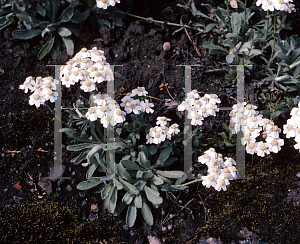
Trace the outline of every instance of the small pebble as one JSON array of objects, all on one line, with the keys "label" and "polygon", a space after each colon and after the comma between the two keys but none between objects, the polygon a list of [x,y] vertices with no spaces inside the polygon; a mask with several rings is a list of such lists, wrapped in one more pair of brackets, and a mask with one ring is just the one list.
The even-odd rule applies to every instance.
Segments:
[{"label": "small pebble", "polygon": [[166,227],[162,226],[162,231],[164,232],[168,229]]},{"label": "small pebble", "polygon": [[66,190],[70,192],[71,190],[72,192],[72,187],[69,185],[67,185],[66,188]]},{"label": "small pebble", "polygon": [[98,205],[94,204],[92,204],[91,207],[91,211],[94,212],[98,212],[99,210],[99,209]]},{"label": "small pebble", "polygon": [[172,225],[168,225],[168,230],[172,230],[173,226]]},{"label": "small pebble", "polygon": [[165,42],[163,45],[163,50],[165,51],[169,51],[171,48],[171,46],[169,42]]}]

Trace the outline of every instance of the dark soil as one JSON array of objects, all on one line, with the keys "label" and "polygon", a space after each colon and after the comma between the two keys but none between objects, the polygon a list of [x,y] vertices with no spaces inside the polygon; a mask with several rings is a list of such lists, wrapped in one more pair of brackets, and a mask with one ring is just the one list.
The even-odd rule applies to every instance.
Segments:
[{"label": "dark soil", "polygon": [[[29,96],[17,87],[29,76],[54,76],[54,68],[47,65],[64,65],[70,58],[64,49],[59,59],[54,61],[47,57],[41,61],[37,59],[38,52],[44,43],[42,39],[23,41],[15,39],[11,36],[12,29],[2,30],[0,37],[0,111],[0,203],[2,207],[16,205],[20,202],[41,201],[37,196],[69,204],[75,204],[82,215],[82,222],[92,219],[106,219],[112,217],[102,206],[101,198],[91,190],[82,192],[76,189],[76,185],[85,180],[86,167],[72,165],[69,161],[78,154],[66,151],[66,146],[75,143],[63,134],[63,162],[65,166],[64,177],[71,177],[71,180],[57,180],[52,182],[52,193],[48,196],[38,184],[40,178],[49,176],[50,169],[53,165],[53,131],[54,126],[53,117],[46,107],[42,106],[38,109],[28,104]],[[105,27],[99,28],[91,23],[87,26],[81,39],[75,39],[75,54],[83,47],[90,49],[95,46],[104,51],[108,62],[119,66],[115,67],[115,95],[117,99],[138,86],[144,86],[151,96],[161,99],[171,99],[165,85],[175,100],[179,103],[184,99],[184,69],[181,65],[192,65],[192,88],[200,91],[202,95],[206,93],[216,93],[222,101],[221,107],[231,107],[235,102],[236,88],[224,78],[230,67],[225,63],[216,62],[211,58],[204,55],[201,44],[213,37],[206,35],[199,35],[195,45],[201,51],[197,52],[184,31],[171,35],[177,28],[148,22],[127,17],[124,27],[112,29]],[[194,238],[197,229],[204,225],[206,216],[203,208],[201,196],[210,196],[201,184],[194,184],[189,191],[175,194],[175,199],[168,195],[168,205],[164,205],[165,214],[176,214],[179,210],[178,204],[183,206],[192,200],[189,206],[193,211],[185,209],[177,216],[166,222],[163,226],[172,225],[171,229],[163,232],[161,223],[167,217],[161,215],[161,207],[154,213],[156,221],[154,227],[149,227],[140,217],[133,228],[126,228],[124,214],[113,220],[118,227],[112,243],[147,243],[147,235],[157,236],[168,243],[186,243]],[[165,1],[161,4],[157,4],[158,1],[142,1],[131,6],[124,3],[119,8],[147,17],[178,23],[182,14],[189,14],[175,5],[174,1]],[[206,151],[211,145],[228,157],[236,155],[234,148],[227,148],[218,134],[223,123],[229,123],[229,111],[220,111],[217,117],[205,121],[202,132],[203,143],[207,143]],[[245,78],[246,101],[258,106],[260,110],[266,108],[259,97],[262,75],[252,74]],[[62,107],[69,107],[83,94],[78,87],[62,88]],[[167,116],[175,121],[179,119],[174,108],[168,108],[164,102],[152,99],[159,114]],[[96,214],[91,213],[91,204],[99,204],[100,211]],[[162,45],[170,41],[171,49],[165,52]],[[63,112],[63,119],[67,122],[68,114]],[[17,183],[22,187],[20,191],[13,186]],[[33,190],[36,184],[37,191]]]}]

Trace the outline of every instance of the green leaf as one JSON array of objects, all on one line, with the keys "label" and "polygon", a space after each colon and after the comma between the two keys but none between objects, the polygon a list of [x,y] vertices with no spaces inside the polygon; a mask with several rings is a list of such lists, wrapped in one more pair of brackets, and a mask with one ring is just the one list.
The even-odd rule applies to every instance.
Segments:
[{"label": "green leaf", "polygon": [[126,192],[123,197],[122,200],[122,202],[126,203],[128,205],[131,203],[134,197],[133,195],[128,192]]},{"label": "green leaf", "polygon": [[74,23],[78,24],[86,20],[90,14],[91,10],[89,9],[86,10],[82,13],[78,10],[75,11],[70,21]]},{"label": "green leaf", "polygon": [[102,183],[103,181],[104,180],[100,179],[91,178],[86,181],[81,182],[77,185],[77,189],[80,190],[85,190],[90,189]]},{"label": "green leaf", "polygon": [[12,32],[12,36],[17,39],[27,40],[28,39],[32,39],[34,37],[39,35],[40,33],[41,35],[42,30],[40,29],[26,29],[22,30],[15,30]]},{"label": "green leaf", "polygon": [[144,201],[143,200],[142,209],[142,214],[144,219],[147,223],[149,225],[153,225],[153,216],[150,208],[148,204]]},{"label": "green leaf", "polygon": [[67,37],[71,35],[72,33],[70,30],[64,27],[59,27],[57,30],[59,35],[63,37]]},{"label": "green leaf", "polygon": [[110,189],[106,198],[103,205],[110,213],[114,213],[112,212],[114,211],[110,212],[111,209],[110,208],[110,200],[115,189],[116,188],[112,186]]},{"label": "green leaf", "polygon": [[95,153],[96,153],[100,150],[102,150],[103,146],[104,145],[97,145],[95,146],[91,149],[87,155],[87,159],[88,161],[92,158],[90,157],[93,157]]},{"label": "green leaf", "polygon": [[163,150],[161,152],[156,162],[152,167],[153,168],[159,167],[158,166],[163,164],[169,157],[171,152],[172,152],[172,147],[168,147]]},{"label": "green leaf", "polygon": [[67,150],[70,151],[80,151],[84,149],[91,148],[97,146],[97,144],[93,143],[81,143],[83,144],[79,144],[71,145],[67,146]]},{"label": "green leaf", "polygon": [[74,10],[72,6],[70,6],[64,10],[61,15],[61,22],[66,22],[70,21],[73,16],[74,12]]},{"label": "green leaf", "polygon": [[142,198],[140,193],[138,194],[137,194],[134,200],[134,203],[137,208],[142,208]]},{"label": "green leaf", "polygon": [[139,151],[143,151],[147,159],[149,157],[147,147],[144,145],[139,145],[138,148]]},{"label": "green leaf", "polygon": [[55,38],[54,44],[51,51],[51,55],[52,59],[57,59],[59,57],[61,50],[61,43],[56,39]]},{"label": "green leaf", "polygon": [[175,185],[179,185],[183,183],[186,179],[186,175],[184,172],[184,175],[176,180]]},{"label": "green leaf", "polygon": [[126,217],[126,224],[128,227],[132,227],[134,224],[136,219],[137,213],[137,209],[134,204],[133,204],[129,205],[129,206],[127,210]]},{"label": "green leaf", "polygon": [[52,0],[52,23],[54,23],[56,19],[57,14],[60,4],[60,0]]},{"label": "green leaf", "polygon": [[154,168],[159,168],[168,166],[174,164],[172,163],[178,160],[178,158],[174,157],[170,157],[172,158],[169,158],[162,164]]},{"label": "green leaf", "polygon": [[67,50],[67,54],[71,56],[74,54],[74,44],[71,38],[69,37],[62,37],[62,39],[65,45]]},{"label": "green leaf", "polygon": [[43,17],[47,16],[46,15],[46,10],[41,6],[39,2],[37,3],[36,12],[38,13]]},{"label": "green leaf", "polygon": [[157,174],[163,176],[163,177],[172,178],[178,178],[182,177],[185,173],[181,171],[168,171],[154,170]]},{"label": "green leaf", "polygon": [[103,200],[106,199],[109,193],[112,186],[111,184],[106,184],[102,190],[101,193],[101,197]]},{"label": "green leaf", "polygon": [[213,29],[213,28],[217,26],[217,23],[212,23],[207,25],[206,25],[204,29],[203,33],[207,33]]},{"label": "green leaf", "polygon": [[127,182],[120,177],[119,176],[119,180],[122,184],[124,189],[131,194],[135,194],[135,195],[139,193],[139,190],[133,185]]},{"label": "green leaf", "polygon": [[163,182],[163,178],[162,180],[158,175],[157,177],[154,173],[153,178],[153,183],[156,185],[162,185],[164,181]]},{"label": "green leaf", "polygon": [[120,215],[127,205],[123,201],[119,201],[117,204],[117,205],[113,214],[113,216],[117,216]]},{"label": "green leaf", "polygon": [[117,164],[116,168],[117,170],[117,174],[122,178],[130,182],[134,181],[133,180],[130,175],[124,168],[122,164]]},{"label": "green leaf", "polygon": [[113,178],[113,181],[116,188],[117,186],[117,190],[119,190],[123,189],[123,186],[117,179]]},{"label": "green leaf", "polygon": [[143,175],[145,171],[139,170],[138,170],[136,174],[136,178],[142,178]]},{"label": "green leaf", "polygon": [[219,46],[212,44],[214,43],[208,42],[204,42],[206,43],[203,43],[202,47],[207,49],[214,50],[218,50],[225,53],[228,53],[228,50]]},{"label": "green leaf", "polygon": [[129,160],[121,160],[121,164],[127,169],[132,170],[142,170],[142,168],[136,164],[136,163]]},{"label": "green leaf", "polygon": [[233,63],[235,55],[233,54],[228,54],[226,57],[226,62],[229,64]]},{"label": "green leaf", "polygon": [[147,159],[144,152],[142,151],[140,151],[138,155],[138,161],[140,165],[144,168],[149,169],[151,168],[151,164],[149,160],[147,160]]},{"label": "green leaf", "polygon": [[110,213],[114,213],[116,207],[117,199],[117,188],[113,187],[113,189],[112,193],[108,202],[108,210]]},{"label": "green leaf", "polygon": [[38,59],[40,60],[44,58],[50,51],[51,50],[54,43],[55,37],[53,36],[54,37],[49,37],[47,42],[46,43],[40,50],[38,54]]},{"label": "green leaf", "polygon": [[146,194],[147,199],[154,204],[160,205],[163,201],[162,197],[159,196],[159,192],[156,191],[152,189],[145,185],[144,188],[144,190]]},{"label": "green leaf", "polygon": [[71,162],[76,165],[80,163],[84,160],[86,159],[86,157],[87,151],[82,151],[79,156],[76,157],[70,160],[70,162]]}]

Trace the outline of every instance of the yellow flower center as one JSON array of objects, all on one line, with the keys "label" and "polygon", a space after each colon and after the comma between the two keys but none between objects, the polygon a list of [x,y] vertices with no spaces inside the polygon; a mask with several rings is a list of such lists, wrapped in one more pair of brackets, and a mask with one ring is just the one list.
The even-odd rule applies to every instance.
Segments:
[{"label": "yellow flower center", "polygon": [[252,117],[251,120],[252,122],[256,122],[257,121],[257,117]]},{"label": "yellow flower center", "polygon": [[39,84],[35,84],[35,86],[33,86],[37,89],[41,87],[40,86]]},{"label": "yellow flower center", "polygon": [[247,110],[251,110],[252,107],[249,103],[246,107]]},{"label": "yellow flower center", "polygon": [[236,113],[234,112],[232,112],[231,117],[234,118],[236,117]]},{"label": "yellow flower center", "polygon": [[149,108],[151,108],[149,103],[148,105],[147,103],[146,107]]},{"label": "yellow flower center", "polygon": [[122,115],[122,110],[118,109],[116,111],[117,116],[118,115]]},{"label": "yellow flower center", "polygon": [[300,134],[300,128],[297,129],[297,134]]},{"label": "yellow flower center", "polygon": [[130,107],[132,109],[134,109],[135,108],[135,104],[131,104]]},{"label": "yellow flower center", "polygon": [[97,71],[94,73],[95,77],[99,77],[100,76],[100,72],[98,71]]},{"label": "yellow flower center", "polygon": [[205,155],[204,153],[203,158],[207,159],[209,157],[206,153]]},{"label": "yellow flower center", "polygon": [[160,133],[155,133],[155,137],[158,138],[160,137]]},{"label": "yellow flower center", "polygon": [[215,173],[218,172],[218,168],[216,167],[212,167],[212,171]]},{"label": "yellow flower center", "polygon": [[48,90],[48,94],[50,97],[53,93],[53,91],[52,90]]},{"label": "yellow flower center", "polygon": [[46,88],[50,88],[51,86],[51,84],[50,83],[46,83],[45,86]]},{"label": "yellow flower center", "polygon": [[81,73],[84,77],[85,76],[89,73],[85,70],[82,70]]},{"label": "yellow flower center", "polygon": [[138,87],[137,91],[138,90],[140,92],[144,91],[143,90],[143,88],[142,87]]},{"label": "yellow flower center", "polygon": [[65,77],[65,81],[69,81],[69,75],[65,75],[64,79]]},{"label": "yellow flower center", "polygon": [[270,0],[268,1],[268,5],[272,5],[274,3]]},{"label": "yellow flower center", "polygon": [[22,84],[25,86],[26,86],[30,83],[27,81],[26,81]]},{"label": "yellow flower center", "polygon": [[295,114],[298,116],[300,116],[300,109],[297,109]]},{"label": "yellow flower center", "polygon": [[293,126],[289,124],[287,124],[286,128],[288,131],[292,130]]},{"label": "yellow flower center", "polygon": [[229,173],[229,172],[228,168],[223,168],[223,173]]},{"label": "yellow flower center", "polygon": [[243,116],[244,120],[247,120],[248,116],[246,115]]},{"label": "yellow flower center", "polygon": [[208,99],[208,98],[204,96],[203,95],[202,100],[207,101]]},{"label": "yellow flower center", "polygon": [[154,127],[150,129],[150,131],[155,132],[156,130],[156,128]]},{"label": "yellow flower center", "polygon": [[195,115],[194,118],[195,119],[197,119],[195,120],[199,119],[199,115]]},{"label": "yellow flower center", "polygon": [[254,149],[255,145],[254,143],[249,143],[248,148],[253,149]]},{"label": "yellow flower center", "polygon": [[83,83],[87,86],[90,86],[91,85],[91,81],[87,80]]},{"label": "yellow flower center", "polygon": [[230,127],[233,128],[235,127],[235,123],[230,123]]},{"label": "yellow flower center", "polygon": [[211,98],[213,98],[213,99],[217,97],[213,94],[211,94]]},{"label": "yellow flower center", "polygon": [[209,151],[211,152],[215,152],[215,149],[214,148],[210,148]]},{"label": "yellow flower center", "polygon": [[208,181],[212,182],[214,179],[214,177],[210,175],[207,177]]},{"label": "yellow flower center", "polygon": [[87,52],[87,47],[86,49],[85,47],[81,49],[81,52]]},{"label": "yellow flower center", "polygon": [[248,134],[245,135],[245,140],[248,141],[250,140],[250,135]]},{"label": "yellow flower center", "polygon": [[91,65],[90,70],[92,72],[96,70],[96,67],[92,66]]},{"label": "yellow flower center", "polygon": [[202,113],[206,113],[207,109],[205,108],[203,108],[201,109]]},{"label": "yellow flower center", "polygon": [[273,146],[276,146],[278,143],[276,139],[273,139],[271,142],[272,147]]},{"label": "yellow flower center", "polygon": [[263,123],[266,125],[269,124],[270,120],[268,119],[263,119]]},{"label": "yellow flower center", "polygon": [[52,76],[47,77],[48,80],[51,81],[54,79]]},{"label": "yellow flower center", "polygon": [[200,102],[199,100],[195,100],[195,104],[197,105],[201,103]]},{"label": "yellow flower center", "polygon": [[279,5],[280,4],[283,4],[284,2],[284,0],[278,0]]},{"label": "yellow flower center", "polygon": [[74,71],[73,74],[73,75],[78,76],[79,74],[79,72],[78,71]]},{"label": "yellow flower center", "polygon": [[224,183],[225,183],[223,179],[220,179],[219,182],[220,185],[224,185]]},{"label": "yellow flower center", "polygon": [[278,129],[278,127],[277,126],[273,126],[272,129],[272,131],[276,132]]},{"label": "yellow flower center", "polygon": [[260,150],[265,150],[266,148],[267,147],[263,144],[262,143],[259,147]]},{"label": "yellow flower center", "polygon": [[38,94],[34,94],[33,96],[34,100],[38,100],[39,99],[39,95]]},{"label": "yellow flower center", "polygon": [[96,111],[92,108],[90,108],[88,112],[90,113],[88,114],[94,114],[95,112]]}]

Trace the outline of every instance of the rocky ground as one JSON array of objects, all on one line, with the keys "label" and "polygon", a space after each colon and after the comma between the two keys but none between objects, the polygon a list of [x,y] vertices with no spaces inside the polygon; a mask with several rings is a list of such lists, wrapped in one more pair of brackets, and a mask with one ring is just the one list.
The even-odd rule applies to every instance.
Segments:
[{"label": "rocky ground", "polygon": [[[65,64],[70,58],[64,49],[58,61],[47,57],[40,61],[36,56],[44,41],[40,39],[25,41],[14,39],[11,34],[12,29],[1,30],[0,41],[0,132],[0,211],[0,235],[10,223],[2,221],[10,208],[27,203],[37,203],[58,202],[65,206],[72,206],[78,214],[78,224],[85,224],[86,232],[80,230],[78,236],[91,235],[90,239],[79,239],[73,243],[83,243],[83,240],[92,241],[87,243],[168,243],[204,243],[204,239],[215,244],[217,239],[206,239],[212,236],[216,238],[221,237],[224,243],[231,239],[224,236],[232,233],[236,241],[248,235],[265,243],[291,243],[299,237],[293,230],[299,228],[299,222],[291,220],[291,224],[281,223],[269,222],[267,215],[260,220],[261,228],[250,229],[252,218],[247,219],[236,216],[234,210],[224,209],[227,214],[215,208],[221,206],[214,202],[217,196],[230,202],[238,201],[235,191],[243,189],[241,194],[249,194],[256,191],[256,196],[261,194],[272,204],[260,206],[253,197],[253,206],[249,199],[240,204],[253,213],[254,217],[264,212],[272,213],[274,205],[278,199],[286,199],[290,212],[283,209],[277,209],[278,213],[283,213],[290,217],[299,215],[299,195],[297,189],[297,177],[299,157],[291,148],[286,149],[285,162],[277,155],[263,162],[258,158],[248,157],[250,168],[259,165],[259,171],[249,170],[249,174],[256,175],[255,181],[243,188],[243,183],[233,184],[232,190],[219,195],[213,190],[204,189],[201,183],[192,185],[189,191],[175,194],[166,194],[166,203],[154,213],[156,221],[154,226],[150,227],[140,219],[132,229],[125,226],[125,216],[113,217],[103,208],[101,198],[92,191],[80,191],[75,188],[78,183],[85,180],[85,168],[79,165],[75,166],[70,161],[77,154],[66,150],[66,146],[74,142],[63,135],[63,157],[64,171],[63,176],[72,179],[60,180],[42,180],[53,171],[53,133],[54,123],[53,117],[46,107],[42,106],[38,109],[28,104],[29,95],[18,88],[28,76],[54,76],[54,68],[47,65]],[[104,51],[109,64],[123,65],[115,68],[115,94],[117,99],[138,86],[144,86],[151,96],[161,99],[171,99],[168,91],[179,104],[184,98],[184,69],[181,65],[194,65],[192,71],[192,87],[203,93],[215,93],[221,98],[223,108],[234,105],[235,87],[225,79],[225,75],[229,70],[229,66],[205,55],[201,47],[202,43],[213,38],[209,35],[199,35],[193,44],[186,33],[182,31],[172,35],[176,27],[166,26],[126,17],[124,27],[112,29],[105,27],[98,28],[92,22],[86,26],[84,35],[75,41],[75,54],[83,47],[90,49],[95,46]],[[132,7],[123,3],[120,8],[146,17],[178,23],[182,14],[189,15],[181,8],[177,7],[175,1],[165,1],[160,5],[153,1],[142,1]],[[212,146],[227,156],[235,156],[235,148],[227,148],[219,135],[223,122],[229,123],[229,111],[221,111],[216,118],[206,120],[203,126],[203,143],[207,143],[207,148]],[[260,89],[264,86],[261,80],[264,74],[253,74],[245,77],[245,90],[246,100],[264,110],[265,105],[259,97]],[[62,105],[68,108],[81,94],[78,87],[62,88]],[[170,108],[163,101],[155,102],[161,113],[175,119],[174,109]],[[216,232],[203,229],[209,222],[220,226]],[[269,234],[274,226],[276,232],[287,236],[282,238]],[[271,187],[283,187],[281,192],[272,191]],[[264,221],[268,223],[272,228],[263,229]],[[242,218],[244,225],[237,224]],[[259,176],[267,182],[262,184]],[[294,26],[298,23],[300,19],[295,19]],[[65,112],[63,119],[69,119]]]}]

